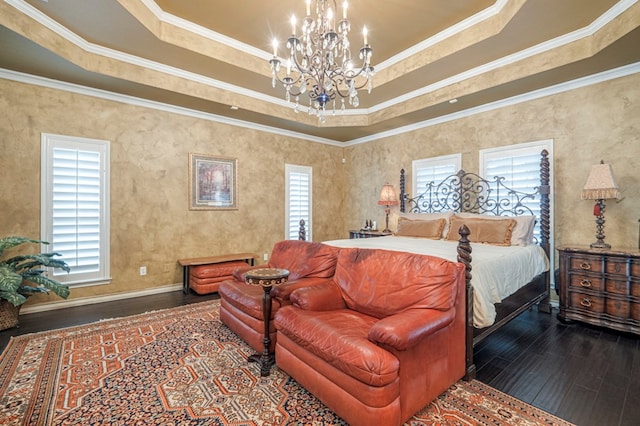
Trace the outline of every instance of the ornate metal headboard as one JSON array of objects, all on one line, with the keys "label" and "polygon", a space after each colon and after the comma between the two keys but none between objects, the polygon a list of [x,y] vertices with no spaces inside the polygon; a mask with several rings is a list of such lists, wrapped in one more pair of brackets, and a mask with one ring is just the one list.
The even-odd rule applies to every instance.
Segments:
[{"label": "ornate metal headboard", "polygon": [[550,168],[547,150],[543,150],[541,154],[540,171],[540,185],[532,192],[524,192],[516,190],[505,185],[503,177],[495,177],[489,180],[474,173],[469,173],[462,170],[456,174],[447,177],[438,183],[431,182],[417,195],[411,198],[406,191],[406,178],[404,168],[400,174],[400,212],[429,213],[447,211],[468,212],[501,216],[517,216],[535,214],[527,204],[533,201],[539,200],[540,210],[540,229],[541,239],[540,244],[548,250],[550,211],[549,197],[550,189],[549,184]]}]

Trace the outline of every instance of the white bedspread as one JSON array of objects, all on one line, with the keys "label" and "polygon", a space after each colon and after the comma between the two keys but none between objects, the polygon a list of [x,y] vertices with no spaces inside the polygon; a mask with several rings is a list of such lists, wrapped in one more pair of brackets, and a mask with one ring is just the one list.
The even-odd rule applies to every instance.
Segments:
[{"label": "white bedspread", "polygon": [[[472,285],[474,289],[474,326],[480,328],[490,326],[495,321],[496,313],[494,304],[498,303],[540,274],[549,269],[549,262],[542,248],[538,245],[520,246],[495,246],[486,244],[472,243]],[[435,256],[457,262],[457,241],[433,240],[420,238],[389,236],[382,237],[325,241],[325,244],[340,247],[355,247],[394,250]]]}]

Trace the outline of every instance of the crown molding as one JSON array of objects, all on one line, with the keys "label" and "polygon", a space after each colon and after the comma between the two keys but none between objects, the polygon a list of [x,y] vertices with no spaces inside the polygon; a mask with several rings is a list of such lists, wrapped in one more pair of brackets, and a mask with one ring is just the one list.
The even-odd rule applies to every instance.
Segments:
[{"label": "crown molding", "polygon": [[577,79],[534,91],[475,107],[453,113],[436,118],[401,127],[369,136],[352,140],[344,144],[344,146],[352,146],[402,134],[467,117],[489,111],[569,91],[604,82],[638,73],[640,73],[640,61],[632,64]]},{"label": "crown molding", "polygon": [[0,68],[0,78],[17,82],[34,85],[97,98],[181,115],[205,120],[264,132],[268,133],[336,146],[344,146],[343,142],[279,128],[245,121],[168,104],[131,96],[60,81]]},{"label": "crown molding", "polygon": [[4,79],[98,98],[177,114],[264,132],[319,143],[335,146],[346,147],[374,141],[385,138],[395,136],[497,109],[588,86],[635,74],[640,72],[640,62],[632,64],[531,92],[428,120],[345,142],[338,141],[283,129],[254,123],[149,100],[59,81],[0,68],[0,78]]}]

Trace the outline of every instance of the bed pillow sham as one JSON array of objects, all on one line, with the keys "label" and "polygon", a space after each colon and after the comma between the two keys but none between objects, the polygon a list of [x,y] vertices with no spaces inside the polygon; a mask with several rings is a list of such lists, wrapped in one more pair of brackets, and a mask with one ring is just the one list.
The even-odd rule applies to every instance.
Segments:
[{"label": "bed pillow sham", "polygon": [[457,241],[460,237],[458,231],[460,227],[464,224],[470,229],[471,233],[468,238],[472,242],[504,246],[510,246],[511,242],[513,229],[516,223],[515,219],[509,218],[503,218],[499,220],[475,217],[471,218],[466,218],[455,215],[450,218],[449,224],[450,226],[446,239],[452,241]]},{"label": "bed pillow sham", "polygon": [[[402,218],[417,221],[428,221],[441,219],[445,219],[445,224],[440,238],[443,238],[447,235],[449,227],[449,218],[455,213],[452,211],[444,211],[446,212],[428,213],[401,213],[398,217],[398,223]],[[396,228],[397,230],[397,223]]]},{"label": "bed pillow sham", "polygon": [[513,216],[499,216],[485,215],[474,213],[456,213],[457,216],[465,218],[479,218],[491,220],[502,220],[507,218],[515,220],[516,222],[512,232],[511,241],[511,245],[520,246],[526,246],[534,243],[534,230],[536,222],[536,216],[532,215]]},{"label": "bed pillow sham", "polygon": [[393,234],[397,236],[416,237],[434,239],[441,239],[443,234],[443,230],[447,221],[445,218],[429,220],[412,220],[402,217],[398,218],[397,231]]}]

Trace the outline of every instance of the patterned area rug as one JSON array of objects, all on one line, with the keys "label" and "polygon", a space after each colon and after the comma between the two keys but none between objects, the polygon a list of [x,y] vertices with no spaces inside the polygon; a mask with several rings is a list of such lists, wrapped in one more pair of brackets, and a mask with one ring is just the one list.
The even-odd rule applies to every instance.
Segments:
[{"label": "patterned area rug", "polygon": [[[274,366],[270,377],[260,378],[259,365],[245,361],[254,351],[219,321],[219,302],[217,300],[71,328],[22,336],[12,339],[0,359],[0,417],[2,425],[305,425],[345,425],[341,419],[287,375]],[[468,382],[460,381],[407,422],[411,425],[570,425],[562,420],[476,381]]]}]

